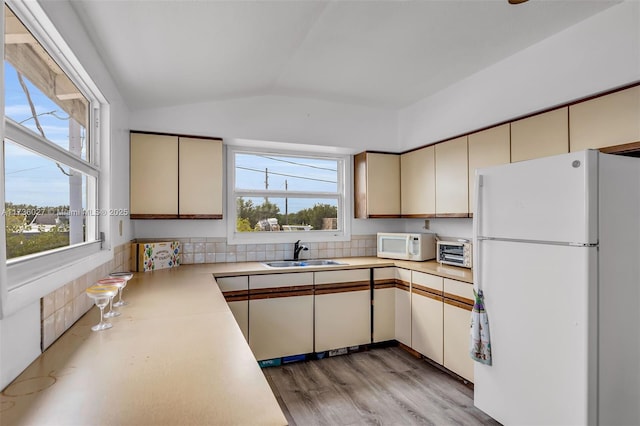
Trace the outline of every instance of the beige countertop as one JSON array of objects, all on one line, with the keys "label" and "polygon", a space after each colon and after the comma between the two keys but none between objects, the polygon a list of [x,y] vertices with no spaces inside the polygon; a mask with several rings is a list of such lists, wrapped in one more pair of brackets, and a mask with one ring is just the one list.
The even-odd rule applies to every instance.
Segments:
[{"label": "beige countertop", "polygon": [[444,277],[473,284],[473,279],[472,270],[453,266],[442,265],[433,260],[421,262],[396,260],[373,257],[350,257],[346,258],[334,258],[345,265],[323,266],[316,266],[273,268],[265,266],[262,262],[249,262],[229,263],[207,264],[213,274],[218,277],[244,275],[250,275],[270,273],[284,273],[338,269],[352,269],[372,267],[383,267],[387,266],[391,267],[395,266]]},{"label": "beige countertop", "polygon": [[472,283],[472,270],[441,265],[434,261],[412,262],[366,257],[337,259],[347,265],[291,268],[269,268],[258,262],[183,265],[177,268],[136,274],[125,289],[124,298],[130,304],[119,309],[122,315],[112,319],[113,329],[93,333],[89,328],[99,321],[99,311],[94,307],[79,320],[39,357],[0,395],[0,425],[90,424],[111,425],[183,425],[190,424],[277,425],[286,424],[286,420],[265,378],[212,276],[295,272],[354,268],[396,266]]},{"label": "beige countertop", "polygon": [[99,312],[95,307],[75,324],[25,370],[0,396],[0,425],[91,425],[185,425],[189,424],[278,425],[286,424],[286,420],[268,384],[212,276],[210,265],[184,265],[179,268],[136,274],[124,291],[124,298],[130,305],[120,308],[121,316],[110,320],[114,328],[94,333],[89,328],[99,321]]}]

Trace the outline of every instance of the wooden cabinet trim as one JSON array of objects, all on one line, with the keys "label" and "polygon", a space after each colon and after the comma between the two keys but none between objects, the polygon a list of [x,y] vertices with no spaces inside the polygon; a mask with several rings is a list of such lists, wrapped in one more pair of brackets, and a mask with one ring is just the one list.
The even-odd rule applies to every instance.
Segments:
[{"label": "wooden cabinet trim", "polygon": [[449,299],[453,301],[455,301],[459,303],[470,305],[472,306],[474,304],[474,300],[469,299],[455,294],[444,292],[444,295],[445,299]]},{"label": "wooden cabinet trim", "polygon": [[223,292],[223,295],[226,301],[228,302],[245,301],[249,300],[249,291],[247,290],[231,290],[233,291],[229,291]]},{"label": "wooden cabinet trim", "polygon": [[330,294],[347,292],[364,291],[370,291],[370,284],[368,281],[364,282],[360,281],[360,282],[355,281],[353,282],[336,283],[320,284],[315,286],[315,295],[323,295]]},{"label": "wooden cabinet trim", "polygon": [[411,289],[410,283],[402,280],[396,279],[395,282],[395,288],[409,292],[410,292],[410,287]]},{"label": "wooden cabinet trim", "polygon": [[314,292],[313,285],[305,285],[301,286],[289,286],[253,289],[249,289],[248,294],[249,300],[256,300],[274,298],[293,297],[309,295],[313,295]]},{"label": "wooden cabinet trim", "polygon": [[180,134],[173,133],[157,132],[150,131],[130,130],[130,133],[145,134],[149,135],[168,136],[181,137],[201,139],[214,140],[223,141],[223,139],[219,137],[205,136],[198,135]]},{"label": "wooden cabinet trim", "polygon": [[130,214],[130,219],[134,220],[137,219],[160,219],[158,220],[167,219],[177,219],[180,217],[176,214],[132,214],[134,213]]},{"label": "wooden cabinet trim", "polygon": [[379,280],[374,280],[374,288],[377,289],[394,288],[396,285],[396,280],[394,279],[377,279]]},{"label": "wooden cabinet trim", "polygon": [[412,286],[411,293],[415,294],[433,299],[442,302],[443,300],[442,292],[438,290],[427,287],[422,286],[414,283]]},{"label": "wooden cabinet trim", "polygon": [[599,151],[603,153],[614,154],[621,154],[629,152],[640,151],[640,141],[636,142],[633,142],[619,145],[600,148]]},{"label": "wooden cabinet trim", "polygon": [[448,305],[463,309],[468,311],[471,312],[473,308],[473,303],[471,304],[464,303],[456,300],[445,298],[443,299],[444,303]]}]

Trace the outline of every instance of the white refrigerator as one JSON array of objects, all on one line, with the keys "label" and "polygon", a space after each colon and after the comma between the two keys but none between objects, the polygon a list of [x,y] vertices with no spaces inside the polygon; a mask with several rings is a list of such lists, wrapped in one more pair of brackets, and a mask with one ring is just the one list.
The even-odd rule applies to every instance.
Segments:
[{"label": "white refrigerator", "polygon": [[640,159],[603,154],[593,150],[579,152],[476,170],[476,204],[474,212],[474,286],[483,290],[489,324],[493,365],[474,364],[474,405],[505,425],[574,425],[590,424],[613,425],[640,425]]}]

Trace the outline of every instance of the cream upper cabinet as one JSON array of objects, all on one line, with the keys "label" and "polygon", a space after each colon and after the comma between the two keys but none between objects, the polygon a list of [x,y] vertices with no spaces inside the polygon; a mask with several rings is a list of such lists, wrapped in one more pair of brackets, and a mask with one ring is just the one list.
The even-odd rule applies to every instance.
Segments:
[{"label": "cream upper cabinet", "polygon": [[568,106],[557,109],[515,121],[511,123],[511,161],[515,162],[544,157],[567,153],[569,149],[569,135]]},{"label": "cream upper cabinet", "polygon": [[222,141],[218,140],[179,137],[179,169],[180,173],[179,186],[179,216],[191,216],[195,217],[204,216],[218,216],[222,219],[222,184],[223,180],[222,167],[223,162],[222,151]]},{"label": "cream upper cabinet", "polygon": [[130,139],[130,210],[132,219],[176,218],[181,219],[197,218],[208,219],[222,219],[223,158],[222,153],[222,141],[218,139],[184,137],[176,135],[131,132]]},{"label": "cream upper cabinet", "polygon": [[467,135],[435,145],[436,206],[436,217],[467,217],[469,212],[468,201],[468,160]]},{"label": "cream upper cabinet", "polygon": [[435,145],[426,147],[400,155],[401,185],[401,213],[403,217],[434,217],[436,212],[435,153]]},{"label": "cream upper cabinet", "polygon": [[365,152],[354,156],[354,176],[355,218],[375,218],[400,217],[400,158],[399,154],[375,153]]},{"label": "cream upper cabinet", "polygon": [[510,133],[509,124],[505,124],[468,135],[468,177],[469,199],[469,211],[473,212],[475,204],[475,170],[479,168],[489,167],[494,165],[507,164],[510,162]]},{"label": "cream upper cabinet", "polygon": [[131,133],[130,146],[130,213],[132,219],[150,217],[177,218],[178,212],[178,137],[166,135]]},{"label": "cream upper cabinet", "polygon": [[631,88],[595,98],[569,106],[569,117],[570,151],[574,152],[590,148],[594,149],[631,143],[640,141],[640,85]]}]

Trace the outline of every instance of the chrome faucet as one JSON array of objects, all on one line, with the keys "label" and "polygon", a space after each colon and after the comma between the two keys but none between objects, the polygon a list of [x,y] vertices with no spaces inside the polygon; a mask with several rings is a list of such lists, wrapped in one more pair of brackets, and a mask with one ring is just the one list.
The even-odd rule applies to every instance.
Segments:
[{"label": "chrome faucet", "polygon": [[299,240],[295,242],[294,247],[294,255],[293,260],[299,260],[299,253],[304,250],[305,251],[309,250],[308,249],[308,247],[304,245],[300,244],[301,240]]}]

